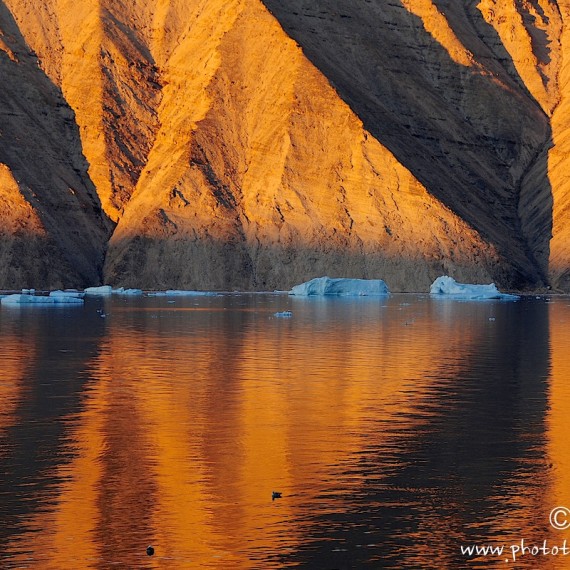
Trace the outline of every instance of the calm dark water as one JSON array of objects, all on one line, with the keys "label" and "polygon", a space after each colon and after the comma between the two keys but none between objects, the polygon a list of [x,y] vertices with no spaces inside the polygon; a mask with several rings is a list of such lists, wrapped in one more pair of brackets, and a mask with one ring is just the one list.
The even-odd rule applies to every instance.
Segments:
[{"label": "calm dark water", "polygon": [[[569,568],[570,555],[536,553],[512,559],[511,545],[561,547],[570,532],[552,529],[548,514],[556,506],[570,506],[570,299],[525,299],[519,302],[446,302],[406,294],[385,299],[297,299],[282,295],[226,295],[217,297],[88,299],[84,307],[0,309],[0,568],[93,569],[119,568],[312,569],[385,568]],[[470,556],[460,549],[474,545],[504,546],[504,553]],[[275,311],[292,310],[293,318],[275,318]],[[144,552],[150,543],[156,548],[153,558]],[[273,490],[280,491],[283,497],[272,501]]]}]

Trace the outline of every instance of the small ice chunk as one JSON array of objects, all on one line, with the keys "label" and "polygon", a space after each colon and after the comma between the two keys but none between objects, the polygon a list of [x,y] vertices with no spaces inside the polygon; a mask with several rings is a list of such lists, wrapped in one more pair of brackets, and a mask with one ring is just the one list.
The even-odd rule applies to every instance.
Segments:
[{"label": "small ice chunk", "polygon": [[289,294],[297,296],[385,296],[389,295],[389,291],[384,281],[380,280],[352,279],[340,278],[319,277],[293,287]]},{"label": "small ice chunk", "polygon": [[108,285],[96,287],[89,287],[84,290],[85,295],[100,296],[108,296],[112,294],[112,287]]},{"label": "small ice chunk", "polygon": [[469,284],[464,284],[458,283],[452,278],[448,276],[441,276],[434,281],[430,288],[430,292],[432,296],[440,296],[448,298],[467,300],[498,299],[519,299],[517,295],[508,294],[500,292],[493,283],[487,285]]},{"label": "small ice chunk", "polygon": [[76,297],[62,296],[38,296],[26,294],[12,294],[14,295],[9,295],[1,299],[2,305],[13,305],[11,306],[20,305],[82,305],[84,300]]},{"label": "small ice chunk", "polygon": [[290,311],[281,311],[283,312],[278,312],[274,313],[274,316],[280,318],[288,318],[292,317],[292,312]]}]

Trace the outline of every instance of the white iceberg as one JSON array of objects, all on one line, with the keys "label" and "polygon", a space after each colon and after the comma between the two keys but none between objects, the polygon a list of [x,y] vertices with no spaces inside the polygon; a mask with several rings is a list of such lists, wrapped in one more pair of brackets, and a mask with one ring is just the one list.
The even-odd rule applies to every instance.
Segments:
[{"label": "white iceberg", "polygon": [[217,296],[218,294],[214,292],[204,291],[180,290],[169,290],[165,291],[148,292],[148,296],[154,297],[173,296]]},{"label": "white iceberg", "polygon": [[319,277],[293,287],[289,293],[290,295],[301,296],[389,296],[389,291],[384,281],[380,280],[352,279],[340,278]]},{"label": "white iceberg", "polygon": [[14,294],[1,298],[1,305],[10,305],[14,306],[19,305],[83,305],[83,299],[69,296],[39,296],[27,294]]},{"label": "white iceberg", "polygon": [[120,288],[114,289],[112,290],[112,294],[128,296],[139,296],[143,294],[143,292],[141,289],[131,288],[126,289],[122,287],[118,287]]},{"label": "white iceberg", "polygon": [[434,281],[430,288],[430,293],[432,296],[466,300],[497,299],[519,299],[517,295],[508,294],[500,292],[493,283],[487,285],[467,284],[458,283],[452,278],[448,276],[441,276]]},{"label": "white iceberg", "polygon": [[63,291],[61,290],[56,290],[49,293],[49,297],[56,297],[61,298],[65,297],[70,298],[82,298],[84,295],[84,293],[78,291],[68,290]]},{"label": "white iceberg", "polygon": [[85,288],[84,292],[86,295],[99,296],[108,296],[112,294],[112,287],[108,285],[103,286]]}]

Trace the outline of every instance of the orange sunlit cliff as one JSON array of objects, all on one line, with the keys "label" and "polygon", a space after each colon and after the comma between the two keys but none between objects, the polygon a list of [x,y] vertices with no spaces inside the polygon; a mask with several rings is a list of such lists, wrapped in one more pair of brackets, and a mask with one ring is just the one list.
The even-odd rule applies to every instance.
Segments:
[{"label": "orange sunlit cliff", "polygon": [[280,289],[321,274],[385,279],[392,290],[426,290],[433,279],[446,272],[463,281],[496,283],[509,288],[547,286],[570,291],[570,187],[566,163],[569,146],[570,0],[452,2],[444,0],[397,0],[371,3],[365,0],[325,0],[312,4],[296,0],[131,0],[86,0],[79,4],[65,0],[6,0],[0,3],[0,225],[0,288],[84,286],[100,282],[148,288]]}]

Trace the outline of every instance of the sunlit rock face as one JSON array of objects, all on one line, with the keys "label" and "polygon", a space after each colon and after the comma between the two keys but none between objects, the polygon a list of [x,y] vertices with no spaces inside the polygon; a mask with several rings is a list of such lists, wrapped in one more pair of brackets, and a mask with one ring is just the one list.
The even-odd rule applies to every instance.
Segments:
[{"label": "sunlit rock face", "polygon": [[[68,0],[7,0],[1,10],[0,65],[14,71],[9,90],[1,95],[8,109],[19,101],[23,119],[1,117],[0,128],[1,196],[20,206],[0,209],[1,216],[36,232],[27,240],[5,223],[0,255],[16,276],[34,270],[5,246],[9,241],[54,243],[42,272],[54,283],[84,266],[69,262],[65,241],[76,235],[74,253],[85,267],[75,280],[152,288],[285,289],[319,275],[384,279],[391,290],[427,290],[435,277],[446,273],[463,282],[495,282],[504,289],[552,285],[570,290],[570,238],[565,168],[568,19],[570,2],[542,0],[461,2],[437,0],[323,0],[317,3],[306,0],[186,0],[87,0],[79,5]],[[60,125],[63,134],[56,136],[46,128],[35,139],[34,161],[24,139],[6,136],[6,125]],[[21,164],[29,165],[37,186],[48,189],[41,208],[18,180]],[[21,93],[48,90],[53,96],[22,104]],[[71,199],[58,185],[62,179],[74,192]]]}]

